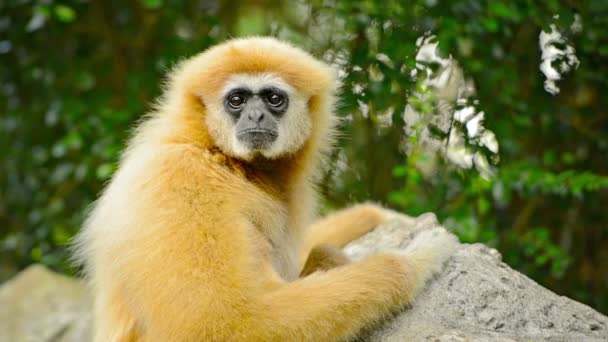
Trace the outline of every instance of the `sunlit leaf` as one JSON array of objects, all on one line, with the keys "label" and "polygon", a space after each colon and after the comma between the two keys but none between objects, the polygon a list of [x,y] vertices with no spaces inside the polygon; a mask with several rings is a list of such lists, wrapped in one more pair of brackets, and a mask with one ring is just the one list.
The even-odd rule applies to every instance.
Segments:
[{"label": "sunlit leaf", "polygon": [[143,0],[143,4],[145,8],[150,9],[156,9],[160,8],[163,4],[163,0]]},{"label": "sunlit leaf", "polygon": [[70,7],[66,5],[63,5],[59,4],[61,5],[56,5],[54,8],[54,13],[58,20],[67,23],[74,21],[76,18],[76,12]]}]

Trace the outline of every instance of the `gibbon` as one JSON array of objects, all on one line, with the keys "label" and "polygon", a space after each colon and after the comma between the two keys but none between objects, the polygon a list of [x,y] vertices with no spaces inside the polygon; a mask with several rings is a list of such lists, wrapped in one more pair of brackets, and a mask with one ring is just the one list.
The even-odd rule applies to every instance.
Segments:
[{"label": "gibbon", "polygon": [[361,328],[375,322],[411,301],[427,280],[438,271],[456,247],[456,237],[441,228],[419,233],[404,251],[378,254],[353,263],[338,249],[388,219],[389,210],[367,203],[335,213],[314,223],[317,198],[314,183],[325,154],[332,146],[337,120],[334,110],[338,85],[335,70],[300,49],[272,38],[255,37],[231,40],[211,48],[179,64],[171,74],[164,93],[154,109],[136,128],[120,161],[119,168],[89,214],[75,244],[76,253],[94,293],[94,341],[340,341],[355,337]]}]

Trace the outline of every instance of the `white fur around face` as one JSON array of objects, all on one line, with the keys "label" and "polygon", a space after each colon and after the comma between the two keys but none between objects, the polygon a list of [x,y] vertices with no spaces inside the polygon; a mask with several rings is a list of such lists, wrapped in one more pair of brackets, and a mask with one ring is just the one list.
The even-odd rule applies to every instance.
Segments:
[{"label": "white fur around face", "polygon": [[[209,98],[203,95],[201,97],[207,109],[206,120],[209,132],[217,145],[228,155],[245,160],[251,160],[256,154],[260,154],[266,158],[273,159],[298,151],[311,136],[312,124],[308,109],[308,97],[298,93],[295,89],[275,73],[239,73],[231,76],[224,85],[216,98]],[[223,99],[234,88],[247,88],[255,92],[268,87],[276,87],[286,92],[289,98],[289,105],[287,110],[278,121],[278,137],[269,148],[257,151],[250,149],[239,141],[236,136],[234,119],[225,111]]]}]

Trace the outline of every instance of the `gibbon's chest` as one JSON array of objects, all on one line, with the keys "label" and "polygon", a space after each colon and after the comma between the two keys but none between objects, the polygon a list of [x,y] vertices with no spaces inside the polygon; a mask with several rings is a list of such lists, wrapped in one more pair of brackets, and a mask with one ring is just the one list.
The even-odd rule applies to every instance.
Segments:
[{"label": "gibbon's chest", "polygon": [[289,281],[297,279],[299,275],[299,242],[300,240],[297,228],[292,221],[293,213],[290,212],[287,204],[277,200],[263,192],[258,192],[255,201],[245,205],[249,212],[249,220],[255,228],[257,232],[257,237],[252,241],[258,248],[264,263],[270,262],[273,268],[284,280]]},{"label": "gibbon's chest", "polygon": [[[296,187],[293,183],[275,174],[264,172],[248,167],[237,161],[232,160],[231,163],[227,160],[225,165],[229,167],[235,177],[231,183],[239,183],[240,193],[238,200],[241,209],[246,213],[249,220],[260,234],[253,242],[257,246],[262,257],[272,264],[273,268],[284,280],[289,281],[297,279],[300,273],[299,256],[302,228],[301,212],[306,212],[305,208],[310,202],[306,200],[302,201],[301,196],[294,196],[295,191],[300,193],[300,187]],[[299,198],[295,202],[294,198]]]},{"label": "gibbon's chest", "polygon": [[296,280],[299,276],[300,271],[299,268],[299,258],[297,250],[298,250],[292,236],[288,234],[284,234],[279,241],[271,241],[272,250],[271,253],[272,265],[275,270],[284,280],[289,281]]},{"label": "gibbon's chest", "polygon": [[263,262],[270,262],[273,268],[284,280],[289,281],[296,280],[299,276],[299,247],[297,234],[294,234],[293,229],[290,225],[286,208],[279,209],[275,207],[274,210],[266,207],[267,213],[272,212],[276,215],[272,220],[267,217],[261,218],[251,218],[259,234],[259,238],[253,241],[260,250],[260,255],[264,258]]},{"label": "gibbon's chest", "polygon": [[250,220],[261,235],[262,242],[260,248],[261,254],[266,258],[266,262],[270,261],[275,271],[286,281],[296,280],[299,276],[299,247],[301,239],[299,225],[297,221],[298,214],[288,199],[280,195],[281,191],[277,191],[270,185],[260,182],[258,178],[254,183],[249,178],[248,183],[253,186],[246,197],[248,203],[244,206],[249,213]]}]

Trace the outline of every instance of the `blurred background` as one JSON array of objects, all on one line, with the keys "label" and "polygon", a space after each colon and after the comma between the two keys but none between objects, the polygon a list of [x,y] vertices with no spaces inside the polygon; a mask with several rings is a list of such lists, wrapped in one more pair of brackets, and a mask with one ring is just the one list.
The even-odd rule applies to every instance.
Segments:
[{"label": "blurred background", "polygon": [[499,249],[507,263],[552,290],[608,313],[608,95],[608,1],[490,0],[308,1],[179,1],[169,0],[111,1],[0,0],[0,283],[32,263],[41,263],[68,275],[78,272],[69,264],[67,246],[81,224],[86,211],[113,173],[130,130],[160,93],[164,75],[176,62],[228,38],[251,35],[274,35],[306,49],[338,68],[343,85],[340,109],[343,136],[320,181],[326,211],[363,200],[374,200],[411,215],[432,211],[465,242],[482,242]]}]

